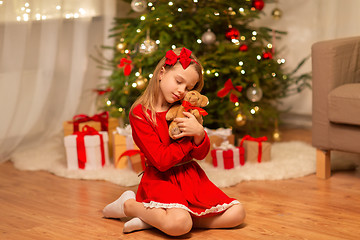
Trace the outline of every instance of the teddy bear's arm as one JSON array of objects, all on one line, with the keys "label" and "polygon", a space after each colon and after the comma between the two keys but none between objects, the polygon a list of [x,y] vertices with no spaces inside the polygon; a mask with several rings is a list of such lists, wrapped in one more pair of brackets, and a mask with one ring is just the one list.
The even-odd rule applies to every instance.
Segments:
[{"label": "teddy bear's arm", "polygon": [[176,118],[177,113],[179,108],[180,108],[180,105],[176,105],[178,106],[174,106],[170,108],[166,115],[166,120],[169,121],[170,121]]}]

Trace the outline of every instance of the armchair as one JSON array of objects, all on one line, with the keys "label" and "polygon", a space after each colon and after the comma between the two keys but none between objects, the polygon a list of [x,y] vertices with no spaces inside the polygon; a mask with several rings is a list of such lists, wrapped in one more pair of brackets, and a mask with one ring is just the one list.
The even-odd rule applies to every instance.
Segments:
[{"label": "armchair", "polygon": [[316,175],[320,178],[326,179],[330,177],[331,173],[330,152],[334,150],[347,152],[360,153],[360,36],[353,37],[316,42],[312,46],[313,103],[312,108],[312,145],[317,148],[317,166]]}]

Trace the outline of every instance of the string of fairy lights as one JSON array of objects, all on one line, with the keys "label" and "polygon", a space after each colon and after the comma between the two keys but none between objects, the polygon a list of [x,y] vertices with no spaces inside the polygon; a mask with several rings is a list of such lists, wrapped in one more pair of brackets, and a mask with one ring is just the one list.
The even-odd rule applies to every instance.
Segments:
[{"label": "string of fairy lights", "polygon": [[64,1],[26,1],[20,1],[0,0],[0,7],[5,7],[8,5],[13,11],[10,18],[14,19],[8,19],[9,21],[16,20],[17,22],[40,21],[44,20],[60,18],[69,19],[74,19],[88,17],[92,17],[97,14],[95,8],[90,6],[88,7],[75,7],[80,4],[74,4],[70,1],[65,10],[64,8]]}]

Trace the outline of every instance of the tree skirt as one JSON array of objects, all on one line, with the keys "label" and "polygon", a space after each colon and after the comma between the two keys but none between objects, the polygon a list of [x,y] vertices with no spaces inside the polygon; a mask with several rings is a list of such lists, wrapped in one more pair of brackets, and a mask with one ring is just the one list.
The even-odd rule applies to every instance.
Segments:
[{"label": "tree skirt", "polygon": [[[260,180],[275,180],[295,178],[315,173],[316,169],[316,150],[311,146],[303,142],[295,141],[291,142],[272,143],[271,156],[271,161],[260,163],[247,163],[243,166],[228,170],[219,169],[214,167],[208,163],[199,161],[200,165],[204,169],[210,180],[219,187],[226,187],[235,185],[241,181]],[[46,143],[40,148],[33,148],[21,151],[15,154],[12,159],[16,168],[23,170],[45,170],[62,177],[76,179],[99,180],[105,180],[123,186],[133,186],[138,184],[141,177],[129,169],[122,170],[109,167],[98,170],[85,171],[83,170],[67,170],[66,165],[65,150],[60,140]]]}]

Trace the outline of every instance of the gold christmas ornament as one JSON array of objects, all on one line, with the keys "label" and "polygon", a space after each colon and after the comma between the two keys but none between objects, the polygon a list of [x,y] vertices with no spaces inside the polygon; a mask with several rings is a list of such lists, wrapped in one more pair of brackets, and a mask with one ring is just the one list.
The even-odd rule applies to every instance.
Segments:
[{"label": "gold christmas ornament", "polygon": [[276,128],[273,132],[272,136],[274,141],[279,142],[281,139],[281,134],[279,130],[279,129]]},{"label": "gold christmas ornament", "polygon": [[272,137],[275,142],[279,142],[281,139],[281,134],[278,127],[278,121],[276,118],[275,123],[275,128],[273,132]]},{"label": "gold christmas ornament", "polygon": [[124,94],[128,95],[129,93],[129,86],[125,86],[124,89]]},{"label": "gold christmas ornament", "polygon": [[282,12],[279,8],[275,8],[272,12],[272,17],[277,20],[279,20],[282,16]]},{"label": "gold christmas ornament", "polygon": [[135,80],[136,85],[137,84],[136,88],[139,90],[140,90],[144,89],[146,85],[147,79],[141,75]]},{"label": "gold christmas ornament", "polygon": [[118,51],[123,53],[125,49],[125,43],[120,42],[120,44],[119,42],[116,46],[116,48]]},{"label": "gold christmas ornament", "polygon": [[240,127],[245,125],[246,123],[246,116],[241,112],[239,112],[236,117],[235,121],[237,126],[239,126]]}]

